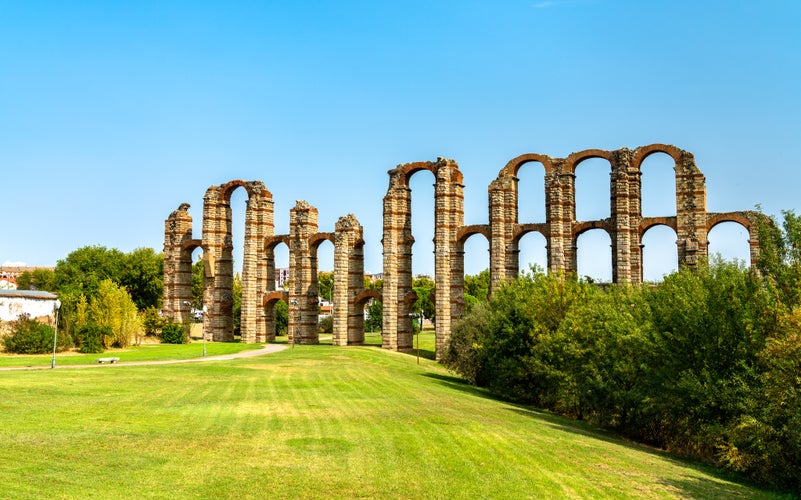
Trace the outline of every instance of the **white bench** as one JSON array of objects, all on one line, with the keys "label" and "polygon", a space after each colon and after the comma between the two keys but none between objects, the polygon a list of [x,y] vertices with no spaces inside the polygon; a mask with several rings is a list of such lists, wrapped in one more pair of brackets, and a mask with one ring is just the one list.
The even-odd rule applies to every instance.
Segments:
[{"label": "white bench", "polygon": [[97,358],[97,362],[100,364],[105,363],[110,363],[112,364],[116,362],[121,358],[118,357],[106,357],[102,358]]}]

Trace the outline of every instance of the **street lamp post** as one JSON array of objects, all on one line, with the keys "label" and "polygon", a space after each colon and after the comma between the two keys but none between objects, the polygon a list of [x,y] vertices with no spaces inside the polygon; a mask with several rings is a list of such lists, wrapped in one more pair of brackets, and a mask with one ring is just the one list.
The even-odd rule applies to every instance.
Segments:
[{"label": "street lamp post", "polygon": [[61,304],[60,300],[56,299],[54,303],[55,322],[54,327],[54,339],[53,352],[51,364],[51,369],[55,369],[55,363],[56,363],[55,359],[57,343],[57,333],[59,313],[60,308]]},{"label": "street lamp post", "polygon": [[[294,349],[295,343],[295,335],[293,331],[292,335],[290,340],[290,333],[289,335],[290,328],[289,329],[289,323],[287,326],[287,330],[288,340],[291,344],[291,348]],[[291,299],[288,303],[292,306],[297,306],[299,303],[297,299]],[[291,316],[288,310],[288,323],[291,318]]]},{"label": "street lamp post", "polygon": [[207,307],[204,303],[202,310],[202,326],[203,348],[203,357],[206,357],[207,353],[206,348],[206,342],[205,325],[207,309]]}]

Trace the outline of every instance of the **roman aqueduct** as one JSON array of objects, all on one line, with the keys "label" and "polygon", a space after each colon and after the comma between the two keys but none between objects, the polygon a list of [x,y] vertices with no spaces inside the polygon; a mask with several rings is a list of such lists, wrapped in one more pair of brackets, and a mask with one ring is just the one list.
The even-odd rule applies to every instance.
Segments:
[{"label": "roman aqueduct", "polygon": [[[317,249],[324,240],[334,244],[333,339],[334,345],[357,345],[364,342],[364,306],[370,298],[383,300],[383,348],[400,351],[412,350],[412,323],[409,313],[417,297],[412,288],[411,176],[427,169],[435,176],[434,224],[436,339],[437,358],[448,340],[452,322],[463,314],[464,244],[468,237],[481,233],[489,242],[491,287],[518,274],[518,243],[523,235],[537,231],[546,238],[548,272],[577,272],[577,237],[590,229],[602,229],[611,237],[613,282],[642,283],[642,236],[651,226],[666,225],[675,232],[679,266],[693,266],[707,257],[708,231],[721,222],[737,222],[748,230],[752,263],[758,251],[758,240],[752,228],[760,214],[752,212],[707,213],[705,179],[690,153],[669,145],[655,144],[634,149],[584,150],[560,159],[538,154],[523,154],[508,162],[489,186],[489,224],[464,225],[463,177],[456,162],[450,159],[402,164],[389,171],[389,187],[383,201],[383,292],[363,289],[363,229],[354,215],[339,217],[333,232],[319,232],[317,209],[301,200],[290,210],[290,234],[275,235],[273,198],[262,182],[237,180],[207,189],[203,205],[202,239],[195,239],[188,204],[182,204],[165,220],[164,267],[164,315],[178,322],[188,317],[191,297],[192,251],[202,247],[204,267],[205,336],[216,341],[233,341],[233,278],[231,193],[242,186],[247,192],[242,273],[241,338],[243,342],[270,342],[275,338],[274,305],[280,299],[287,301],[289,343],[318,343]],[[676,215],[643,218],[641,206],[641,165],[653,153],[667,153],[675,163]],[[578,164],[590,158],[603,158],[610,163],[610,217],[600,220],[576,221],[575,174]],[[545,221],[525,222],[518,221],[518,170],[528,162],[538,162],[544,167]],[[289,249],[290,280],[285,290],[275,290],[275,247],[283,242]]]}]

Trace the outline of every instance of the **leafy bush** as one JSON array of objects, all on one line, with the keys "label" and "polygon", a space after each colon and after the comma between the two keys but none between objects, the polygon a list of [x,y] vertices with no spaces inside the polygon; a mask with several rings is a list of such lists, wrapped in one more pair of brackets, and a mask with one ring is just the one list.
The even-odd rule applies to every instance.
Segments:
[{"label": "leafy bush", "polygon": [[104,352],[104,346],[108,341],[107,339],[113,338],[113,333],[109,327],[105,326],[100,326],[92,322],[88,322],[78,329],[76,333],[79,344],[79,352],[84,353],[100,353]]},{"label": "leafy bush", "polygon": [[[16,320],[9,323],[9,333],[1,339],[5,350],[10,353],[23,354],[45,354],[53,351],[53,344],[54,332],[53,327],[43,324],[31,319],[28,315],[23,314]],[[59,335],[57,351],[64,351],[68,346],[68,338],[63,333]]]},{"label": "leafy bush", "polygon": [[614,429],[630,437],[746,474],[751,478],[773,486],[801,491],[801,389],[801,295],[793,291],[795,259],[789,259],[792,269],[777,279],[739,265],[713,260],[712,265],[678,271],[655,287],[608,286],[604,290],[569,277],[548,276],[535,272],[500,287],[487,302],[475,305],[452,329],[450,342],[443,351],[442,362],[473,384],[486,387],[500,397],[539,406]]},{"label": "leafy bush", "polygon": [[179,323],[170,322],[165,325],[162,330],[162,342],[170,344],[182,344],[187,343],[188,339],[187,330],[185,326]]},{"label": "leafy bush", "polygon": [[324,317],[320,318],[318,325],[318,333],[333,333],[333,315],[329,315]]},{"label": "leafy bush", "polygon": [[112,337],[103,339],[105,348],[113,346],[128,347],[140,329],[137,307],[126,290],[107,278],[99,283],[97,294],[89,303],[89,318],[99,325],[109,327],[113,333]]},{"label": "leafy bush", "polygon": [[145,335],[150,336],[160,336],[162,332],[163,327],[167,324],[168,320],[160,315],[158,310],[154,307],[149,307],[141,313],[141,322]]}]

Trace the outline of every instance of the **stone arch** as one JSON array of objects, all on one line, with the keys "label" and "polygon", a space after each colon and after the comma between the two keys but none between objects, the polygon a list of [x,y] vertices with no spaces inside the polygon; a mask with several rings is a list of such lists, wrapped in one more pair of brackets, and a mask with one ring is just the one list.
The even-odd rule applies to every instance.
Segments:
[{"label": "stone arch", "polygon": [[539,154],[530,153],[521,155],[510,160],[500,171],[498,175],[499,178],[512,178],[517,177],[520,168],[525,164],[531,162],[536,162],[540,163],[544,166],[546,175],[553,171],[553,160],[550,156]]},{"label": "stone arch", "polygon": [[281,300],[288,301],[288,295],[286,291],[273,291],[266,294],[263,298],[262,302],[262,306],[266,307],[271,305],[274,305],[277,301]]},{"label": "stone arch", "polygon": [[455,161],[439,157],[436,162],[419,162],[403,164],[389,171],[390,181],[388,191],[384,198],[384,231],[382,240],[384,252],[384,283],[383,338],[382,343],[385,348],[401,351],[410,351],[412,347],[412,327],[403,300],[412,290],[412,273],[411,260],[413,239],[411,233],[411,190],[408,182],[412,174],[422,170],[431,171],[435,178],[434,204],[435,232],[434,241],[435,251],[436,315],[436,351],[439,355],[449,338],[451,322],[455,318],[454,297],[462,294],[461,281],[454,270],[457,231],[464,223],[462,175]]},{"label": "stone arch", "polygon": [[213,272],[206,279],[207,285],[204,291],[204,303],[207,307],[206,327],[213,339],[219,341],[229,341],[233,339],[233,261],[232,220],[230,199],[234,189],[244,188],[248,196],[245,212],[245,228],[242,269],[242,307],[241,330],[243,342],[254,342],[266,336],[263,312],[258,305],[260,290],[266,290],[268,280],[266,262],[260,258],[261,244],[264,238],[273,234],[274,228],[272,195],[261,181],[232,180],[224,184],[208,188],[204,197],[203,222],[203,238],[204,258],[208,257]]},{"label": "stone arch", "polygon": [[683,151],[673,145],[663,144],[653,144],[645,146],[641,146],[635,149],[632,154],[632,163],[635,168],[639,170],[644,160],[649,156],[656,153],[663,153],[673,158],[674,162],[678,163],[681,159]]},{"label": "stone arch", "polygon": [[354,299],[354,303],[360,306],[364,306],[365,303],[371,299],[378,300],[383,302],[383,297],[382,293],[377,290],[373,289],[367,289],[359,293]]},{"label": "stone arch", "polygon": [[676,223],[676,216],[667,216],[665,217],[643,217],[641,222],[638,227],[638,233],[641,237],[651,228],[655,226],[662,225],[669,227],[675,232],[677,230]]},{"label": "stone arch", "polygon": [[756,262],[759,256],[759,249],[758,234],[754,229],[757,222],[761,219],[769,219],[759,212],[747,211],[739,212],[715,213],[708,213],[706,220],[706,231],[707,239],[706,243],[707,249],[706,253],[708,254],[708,235],[714,227],[722,223],[731,222],[741,225],[746,231],[748,235],[749,255],[751,266]]},{"label": "stone arch", "polygon": [[612,152],[599,149],[589,149],[572,153],[565,159],[566,170],[574,175],[579,164],[587,160],[595,158],[603,159],[609,162],[610,166],[614,166],[615,160]]}]

